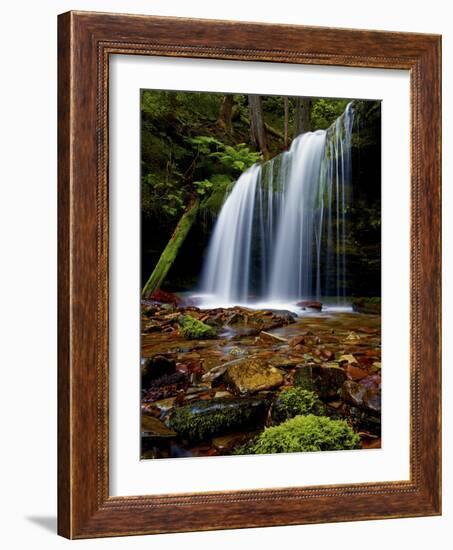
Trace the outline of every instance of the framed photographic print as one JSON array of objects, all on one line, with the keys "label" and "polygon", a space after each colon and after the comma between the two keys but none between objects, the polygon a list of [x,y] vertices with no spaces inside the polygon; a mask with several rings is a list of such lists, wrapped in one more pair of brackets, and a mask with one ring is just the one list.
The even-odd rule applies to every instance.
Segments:
[{"label": "framed photographic print", "polygon": [[440,514],[440,396],[440,37],[432,35],[76,12],[59,16],[59,534],[76,538],[432,515]]}]

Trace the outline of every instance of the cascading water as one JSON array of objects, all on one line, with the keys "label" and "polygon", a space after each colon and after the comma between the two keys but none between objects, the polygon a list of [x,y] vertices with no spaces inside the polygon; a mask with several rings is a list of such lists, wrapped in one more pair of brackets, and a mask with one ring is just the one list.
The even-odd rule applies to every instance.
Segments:
[{"label": "cascading water", "polygon": [[254,209],[257,186],[261,170],[260,165],[254,165],[240,176],[222,208],[211,239],[203,282],[203,286],[206,292],[213,295],[219,300],[227,303],[231,300],[247,301],[249,291],[250,269],[250,261],[254,216]]},{"label": "cascading water", "polygon": [[346,217],[350,195],[351,169],[351,140],[353,120],[353,107],[350,102],[344,112],[329,129],[302,134],[293,140],[290,150],[265,163],[255,165],[241,175],[227,195],[214,228],[203,269],[201,291],[210,297],[210,303],[227,304],[257,302],[289,302],[307,298],[329,296],[338,303],[344,302],[346,294]]}]

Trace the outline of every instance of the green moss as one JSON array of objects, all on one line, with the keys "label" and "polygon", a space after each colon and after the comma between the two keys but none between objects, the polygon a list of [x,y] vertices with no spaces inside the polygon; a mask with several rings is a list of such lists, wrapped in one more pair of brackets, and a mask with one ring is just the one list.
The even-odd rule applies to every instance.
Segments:
[{"label": "green moss", "polygon": [[185,338],[190,339],[197,339],[216,338],[216,331],[210,326],[188,315],[183,315],[179,321],[181,333]]},{"label": "green moss", "polygon": [[196,441],[204,440],[210,437],[239,429],[243,430],[258,429],[263,427],[267,411],[267,405],[265,401],[253,398],[231,399],[225,397],[211,400],[200,400],[187,405],[175,408],[170,418],[170,427],[177,432],[179,436],[187,440]]},{"label": "green moss", "polygon": [[316,393],[304,389],[299,387],[286,389],[280,393],[274,402],[272,409],[272,420],[276,425],[284,421],[299,415],[309,415],[307,414],[321,415],[325,414],[325,407],[318,397]]},{"label": "green moss", "polygon": [[307,415],[309,416],[298,416],[285,422],[281,425],[265,429],[253,443],[236,451],[236,454],[264,454],[298,452],[324,451],[358,449],[360,444],[360,437],[342,420],[332,420],[323,416]]},{"label": "green moss", "polygon": [[220,211],[228,191],[233,182],[231,177],[221,174],[216,174],[211,177],[209,181],[212,183],[212,187],[210,191],[203,200],[200,207],[203,212],[208,212],[212,215],[217,215]]},{"label": "green moss", "polygon": [[352,298],[352,304],[353,310],[359,312],[363,313],[376,314],[380,314],[381,310],[381,297],[360,297],[358,298]]}]

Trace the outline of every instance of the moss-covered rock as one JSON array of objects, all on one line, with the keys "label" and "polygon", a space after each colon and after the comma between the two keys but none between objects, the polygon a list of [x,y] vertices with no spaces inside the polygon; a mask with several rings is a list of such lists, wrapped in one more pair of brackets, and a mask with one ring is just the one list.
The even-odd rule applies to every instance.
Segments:
[{"label": "moss-covered rock", "polygon": [[184,315],[179,319],[180,331],[183,336],[188,339],[199,339],[216,338],[216,331],[210,326],[200,321],[189,315]]},{"label": "moss-covered rock", "polygon": [[332,420],[323,416],[307,415],[309,416],[297,416],[277,426],[265,429],[256,439],[253,443],[238,450],[236,454],[265,454],[341,450],[357,449],[360,445],[360,438],[344,420]]},{"label": "moss-covered rock", "polygon": [[177,432],[180,437],[192,441],[204,440],[214,436],[237,430],[252,430],[262,428],[267,414],[268,404],[263,399],[249,398],[234,399],[226,398],[196,401],[190,404],[175,408],[170,418],[170,427]]},{"label": "moss-covered rock", "polygon": [[322,399],[331,399],[337,397],[347,376],[344,370],[336,363],[326,363],[322,365],[310,364],[303,366],[297,370],[295,377],[295,385],[301,388],[310,391],[314,391]]},{"label": "moss-covered rock", "polygon": [[362,297],[360,298],[352,298],[352,304],[353,310],[360,313],[377,314],[381,313],[381,297]]},{"label": "moss-covered rock", "polygon": [[296,416],[312,414],[320,416],[325,414],[325,406],[314,392],[308,391],[298,387],[284,389],[277,397],[272,406],[272,420],[274,424],[278,424]]}]

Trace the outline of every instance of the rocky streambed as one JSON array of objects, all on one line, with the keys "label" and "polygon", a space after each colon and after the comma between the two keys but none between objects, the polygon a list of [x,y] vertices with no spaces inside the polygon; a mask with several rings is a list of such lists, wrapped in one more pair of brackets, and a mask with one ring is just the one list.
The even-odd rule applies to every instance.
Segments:
[{"label": "rocky streambed", "polygon": [[[381,443],[381,358],[380,315],[376,313],[344,312],[324,312],[316,302],[300,306],[306,309],[300,317],[288,311],[258,310],[239,307],[202,310],[193,305],[182,303],[177,297],[158,296],[166,301],[144,300],[141,305],[142,351],[141,378],[142,458],[160,458],[310,450],[362,448],[379,448]],[[300,435],[290,441],[286,432]]]}]

